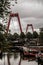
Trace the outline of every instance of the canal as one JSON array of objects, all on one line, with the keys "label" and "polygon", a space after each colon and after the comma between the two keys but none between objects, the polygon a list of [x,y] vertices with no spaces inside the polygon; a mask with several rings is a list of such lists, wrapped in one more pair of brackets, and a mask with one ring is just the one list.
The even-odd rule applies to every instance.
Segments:
[{"label": "canal", "polygon": [[[10,64],[13,65],[18,65],[19,63],[20,57],[19,53],[17,59],[16,57],[15,59],[13,54],[10,58]],[[37,65],[39,64],[35,61],[31,61],[25,60],[21,60],[21,65]],[[5,56],[4,55],[2,59],[0,59],[0,65],[8,65],[7,57],[7,53]]]}]

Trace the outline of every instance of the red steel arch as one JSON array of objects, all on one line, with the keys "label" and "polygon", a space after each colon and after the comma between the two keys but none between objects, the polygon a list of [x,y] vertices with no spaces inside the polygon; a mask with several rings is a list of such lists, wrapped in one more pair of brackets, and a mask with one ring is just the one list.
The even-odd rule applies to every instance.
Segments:
[{"label": "red steel arch", "polygon": [[17,17],[19,25],[20,31],[21,33],[22,31],[22,26],[21,26],[19,14],[17,13],[13,14],[15,13],[10,13],[10,15],[8,25],[6,30],[8,34],[10,23],[12,17]]},{"label": "red steel arch", "polygon": [[26,31],[27,34],[28,27],[31,27],[33,32],[34,30],[33,25],[31,24],[27,24]]}]

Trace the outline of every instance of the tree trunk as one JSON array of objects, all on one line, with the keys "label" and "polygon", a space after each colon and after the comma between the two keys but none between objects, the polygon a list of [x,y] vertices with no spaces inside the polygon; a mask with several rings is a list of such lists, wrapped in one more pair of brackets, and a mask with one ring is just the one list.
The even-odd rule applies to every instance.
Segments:
[{"label": "tree trunk", "polygon": [[7,54],[8,65],[10,65],[10,63],[9,54]]},{"label": "tree trunk", "polygon": [[20,60],[18,65],[21,65],[21,53],[20,56]]}]

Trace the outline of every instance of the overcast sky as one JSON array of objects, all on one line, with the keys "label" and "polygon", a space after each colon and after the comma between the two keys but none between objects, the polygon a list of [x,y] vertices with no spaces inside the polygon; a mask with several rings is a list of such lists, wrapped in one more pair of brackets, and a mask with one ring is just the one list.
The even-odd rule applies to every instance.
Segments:
[{"label": "overcast sky", "polygon": [[[34,29],[37,29],[37,30],[40,31],[38,30],[40,27],[43,27],[43,0],[17,0],[17,4],[16,5],[14,1],[11,1],[11,10],[13,13],[18,12],[20,17],[22,28],[24,32],[26,31],[26,25],[31,23],[33,24]],[[18,30],[19,28],[17,23],[14,23],[14,20],[16,21],[17,19],[16,20],[13,18],[11,21],[13,21],[13,23],[11,23],[12,25],[10,26],[10,29],[14,29],[11,31],[15,30],[19,32]],[[14,24],[13,23],[14,23]],[[16,24],[16,25],[15,24]]]}]

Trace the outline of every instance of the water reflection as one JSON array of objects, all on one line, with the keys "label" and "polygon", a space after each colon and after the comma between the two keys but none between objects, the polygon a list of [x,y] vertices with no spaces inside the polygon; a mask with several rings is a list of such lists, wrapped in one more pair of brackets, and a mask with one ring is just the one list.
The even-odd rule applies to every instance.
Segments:
[{"label": "water reflection", "polygon": [[7,60],[7,55],[6,55],[1,58],[3,59],[0,59],[0,65],[8,65]]},{"label": "water reflection", "polygon": [[[13,53],[10,57],[10,61],[11,65],[18,65],[19,63],[20,58],[20,54],[18,53],[16,54],[18,55],[17,58],[14,58],[14,54]],[[36,61],[29,61],[28,63],[28,60],[22,60],[21,65],[38,65]],[[7,57],[7,53],[4,58],[4,55],[1,61],[1,58],[0,60],[0,65],[8,65]]]}]

